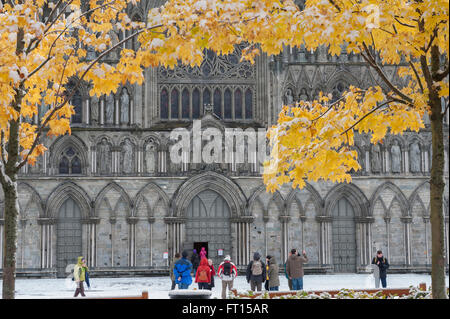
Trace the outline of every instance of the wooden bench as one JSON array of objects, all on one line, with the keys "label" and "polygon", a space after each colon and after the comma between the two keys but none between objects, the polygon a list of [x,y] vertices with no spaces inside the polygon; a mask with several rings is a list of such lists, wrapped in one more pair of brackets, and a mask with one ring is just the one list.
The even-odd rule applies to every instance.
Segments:
[{"label": "wooden bench", "polygon": [[[410,290],[409,288],[382,288],[378,289],[349,289],[355,292],[365,292],[371,294],[379,292],[386,296],[392,295],[401,296],[408,295]],[[296,295],[298,291],[271,291],[269,292],[264,292],[264,294],[267,293],[270,299],[274,297],[288,296],[292,296]],[[263,294],[263,292],[255,292],[250,296],[247,294],[239,293],[235,288],[230,291],[237,297],[243,297],[252,299]],[[314,294],[319,295],[322,293],[328,293],[332,297],[338,294],[341,290],[317,290],[313,291],[303,291],[309,294]],[[419,283],[419,290],[426,291],[426,283]]]}]

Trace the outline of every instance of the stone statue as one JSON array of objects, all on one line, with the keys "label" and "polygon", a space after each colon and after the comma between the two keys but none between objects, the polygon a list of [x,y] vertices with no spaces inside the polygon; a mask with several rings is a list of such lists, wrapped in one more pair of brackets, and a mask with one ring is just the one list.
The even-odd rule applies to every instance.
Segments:
[{"label": "stone statue", "polygon": [[98,153],[99,173],[102,174],[106,174],[110,173],[110,159],[111,149],[109,144],[106,139],[107,138],[103,138],[98,146]]},{"label": "stone statue", "polygon": [[121,106],[120,111],[121,109],[120,122],[122,124],[128,124],[129,122],[129,112],[130,98],[128,92],[126,88],[123,88],[121,93],[120,100],[120,104]]},{"label": "stone statue", "polygon": [[398,146],[398,141],[395,140],[391,148],[391,172],[396,173],[401,173],[401,150],[399,144]]},{"label": "stone statue", "polygon": [[106,107],[105,116],[105,123],[109,124],[113,124],[114,122],[114,97],[111,93],[106,99],[106,103],[105,109]]},{"label": "stone statue", "polygon": [[309,97],[308,96],[305,88],[302,88],[300,93],[299,100],[302,101],[309,101]]},{"label": "stone statue", "polygon": [[146,145],[145,150],[145,156],[146,172],[150,174],[154,174],[156,171],[156,160],[157,150],[156,145],[152,140]]},{"label": "stone statue", "polygon": [[292,90],[289,87],[286,91],[284,98],[286,106],[287,105],[292,105],[294,101],[294,98]]},{"label": "stone statue", "polygon": [[130,140],[126,138],[122,146],[122,164],[123,170],[122,168],[123,173],[128,174],[133,172],[133,145]]},{"label": "stone statue", "polygon": [[99,103],[99,99],[95,96],[94,95],[91,99],[90,103],[91,113],[91,120],[92,124],[97,124],[98,122],[98,115]]},{"label": "stone statue", "polygon": [[371,159],[371,171],[374,173],[380,173],[381,171],[381,167],[382,159],[381,150],[379,145],[378,143],[372,146]]},{"label": "stone statue", "polygon": [[419,146],[417,142],[414,142],[410,147],[410,171],[413,173],[417,173],[421,171],[421,152]]}]

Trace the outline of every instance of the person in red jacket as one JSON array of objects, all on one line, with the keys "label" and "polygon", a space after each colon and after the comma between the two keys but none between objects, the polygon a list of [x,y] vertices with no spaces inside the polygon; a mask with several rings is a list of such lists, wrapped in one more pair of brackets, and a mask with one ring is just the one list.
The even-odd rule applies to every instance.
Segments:
[{"label": "person in red jacket", "polygon": [[208,289],[211,279],[211,271],[207,258],[202,258],[200,262],[200,264],[197,270],[195,278],[195,282],[198,283],[198,288],[201,289]]}]

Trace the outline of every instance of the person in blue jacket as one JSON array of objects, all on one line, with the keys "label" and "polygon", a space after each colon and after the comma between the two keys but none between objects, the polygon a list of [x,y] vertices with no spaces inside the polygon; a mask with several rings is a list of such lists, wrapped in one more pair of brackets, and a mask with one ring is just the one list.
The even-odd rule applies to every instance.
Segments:
[{"label": "person in blue jacket", "polygon": [[173,272],[175,277],[175,281],[178,285],[179,289],[188,289],[189,286],[192,282],[191,272],[192,268],[192,264],[187,258],[188,254],[187,251],[183,251],[182,254],[182,258],[177,261],[174,265],[174,269]]}]

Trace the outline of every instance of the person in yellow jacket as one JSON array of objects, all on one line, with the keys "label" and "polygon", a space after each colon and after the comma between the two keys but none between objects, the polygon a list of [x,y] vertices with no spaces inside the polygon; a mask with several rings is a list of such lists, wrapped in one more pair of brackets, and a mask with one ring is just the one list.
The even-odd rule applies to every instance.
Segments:
[{"label": "person in yellow jacket", "polygon": [[79,293],[83,297],[85,297],[84,290],[83,282],[85,281],[86,267],[87,269],[86,263],[84,257],[80,256],[79,258],[78,256],[78,261],[74,268],[74,279],[76,283],[76,288],[75,292],[74,297],[77,297]]}]

